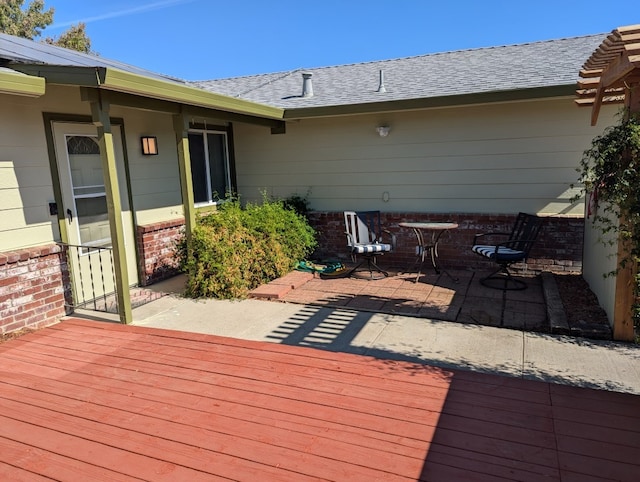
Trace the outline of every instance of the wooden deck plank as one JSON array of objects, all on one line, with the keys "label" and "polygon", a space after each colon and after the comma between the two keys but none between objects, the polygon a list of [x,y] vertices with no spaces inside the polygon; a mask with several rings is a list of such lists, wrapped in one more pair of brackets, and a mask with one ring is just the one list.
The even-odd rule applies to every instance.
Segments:
[{"label": "wooden deck plank", "polygon": [[612,413],[603,412],[608,405],[605,403],[598,407],[598,411],[593,411],[581,409],[577,410],[572,407],[565,407],[553,406],[553,416],[555,420],[562,420],[571,422],[584,423],[588,421],[589,425],[593,427],[603,427],[607,428],[614,427],[619,427],[628,430],[640,433],[640,418]]},{"label": "wooden deck plank", "polygon": [[588,476],[600,481],[613,480],[620,482],[637,482],[640,469],[637,460],[626,463],[621,462],[613,463],[604,463],[601,459],[569,453],[559,452],[559,460],[561,471],[563,478],[578,480],[586,480]]},{"label": "wooden deck plank", "polygon": [[[395,474],[411,477],[419,473],[422,466],[424,452],[416,452],[414,457],[397,454],[391,459],[380,449],[364,449],[355,444],[317,434],[311,435],[256,423],[252,421],[207,416],[203,413],[198,413],[198,419],[187,420],[183,417],[171,420],[159,418],[145,406],[149,414],[136,413],[131,409],[125,411],[104,405],[100,406],[70,400],[64,397],[38,394],[30,390],[4,390],[0,402],[0,409],[39,421],[39,425],[64,427],[73,422],[72,432],[78,436],[92,430],[94,440],[104,442],[113,439],[124,440],[120,447],[152,457],[165,453],[165,460],[201,471],[232,478],[234,472],[220,473],[218,468],[233,465],[233,458],[252,459],[262,465],[256,467],[255,476],[259,478],[271,474],[270,465],[299,474],[311,476],[329,464],[337,471],[343,466],[344,472],[353,475],[358,472],[363,472],[362,476],[372,477],[371,471],[353,465],[372,468],[393,478]],[[305,453],[304,448],[312,445],[318,455]],[[141,429],[135,432],[128,430],[132,423]],[[279,459],[275,459],[272,448],[276,448]],[[94,430],[95,424],[101,424],[99,433]],[[22,399],[29,400],[26,405],[22,403]]]},{"label": "wooden deck plank", "polygon": [[[478,464],[481,466],[487,466],[494,470],[502,469],[500,473],[505,474],[505,478],[512,480],[518,480],[525,481],[530,480],[537,482],[540,480],[559,480],[559,471],[558,467],[549,467],[534,463],[533,464],[520,460],[515,460],[502,457],[498,454],[486,454],[464,450],[462,448],[433,444],[430,449],[427,459],[427,464],[432,460],[445,460],[440,457],[447,457],[451,464],[455,465],[453,461],[457,460],[458,466],[465,466],[470,463]],[[507,476],[504,471],[508,471],[513,476]]]},{"label": "wooden deck plank", "polygon": [[[212,336],[204,343],[200,341],[194,342],[188,339],[175,339],[164,337],[148,337],[147,348],[160,354],[164,345],[167,349],[169,354],[174,353],[179,348],[185,348],[192,351],[192,357],[196,359],[213,360],[220,364],[232,363],[239,359],[247,366],[259,367],[267,365],[287,365],[290,370],[298,368],[301,373],[319,373],[331,380],[337,380],[346,374],[354,374],[360,376],[360,383],[371,385],[380,388],[395,387],[401,393],[406,393],[416,389],[414,378],[417,369],[426,372],[424,380],[435,388],[439,386],[446,390],[451,372],[423,365],[416,365],[409,371],[406,364],[401,364],[395,369],[397,362],[380,360],[370,357],[362,357],[357,355],[337,353],[335,359],[327,360],[326,352],[315,349],[291,347],[296,352],[292,353],[271,352],[272,343],[267,345],[264,350],[254,345],[247,346],[242,340],[229,339]],[[113,330],[108,336],[118,340],[128,339],[128,334]],[[144,346],[141,342],[136,347]],[[72,332],[74,337],[79,334]],[[231,343],[227,344],[228,339]],[[366,360],[367,364],[362,363]]]},{"label": "wooden deck plank", "polygon": [[[0,437],[6,438],[50,452],[56,453],[65,457],[78,460],[84,464],[92,463],[98,467],[107,468],[118,468],[123,474],[133,477],[138,477],[144,480],[164,480],[168,481],[183,480],[211,480],[211,475],[199,472],[167,462],[161,458],[146,457],[114,446],[118,439],[111,439],[109,445],[93,441],[94,433],[88,432],[80,436],[75,436],[67,432],[73,426],[64,426],[59,429],[47,428],[30,421],[36,419],[32,413],[28,422],[0,415]],[[82,475],[82,480],[91,480],[91,475]]]},{"label": "wooden deck plank", "polygon": [[[78,360],[64,360],[65,371],[73,372],[66,377],[84,376],[84,382],[97,381],[104,387],[110,390],[113,384],[123,381],[133,383],[137,391],[157,388],[156,395],[159,400],[170,402],[175,398],[188,394],[214,398],[221,397],[226,400],[258,406],[269,406],[272,410],[335,420],[352,426],[363,427],[375,426],[379,430],[400,436],[413,437],[425,430],[433,429],[434,423],[424,418],[414,421],[408,420],[400,406],[393,407],[387,404],[377,404],[367,401],[361,406],[354,400],[329,394],[309,393],[295,393],[290,390],[283,396],[283,388],[280,384],[274,387],[271,394],[265,384],[256,384],[244,379],[232,381],[222,379],[204,378],[200,380],[186,380],[165,375],[160,373],[150,374],[135,368],[116,368],[94,362],[88,363]],[[46,371],[52,377],[60,376],[56,366],[62,363],[62,359],[51,356],[39,356],[35,354],[13,353],[11,358],[33,365],[34,373]],[[424,411],[423,416],[429,416],[432,412]],[[362,407],[369,407],[371,411]]]},{"label": "wooden deck plank", "polygon": [[[464,430],[479,435],[491,435],[499,433],[501,437],[507,440],[519,440],[523,435],[522,429],[509,427],[502,423],[480,423],[470,419],[461,419],[464,423]],[[549,441],[544,439],[544,433],[537,438],[532,435],[539,432],[535,426],[528,426],[527,431],[530,444],[538,444],[542,446],[548,445]],[[411,413],[406,406],[404,412],[408,412],[409,418],[423,422],[427,421],[421,413]],[[289,397],[294,397],[290,389],[285,395]],[[374,407],[367,410],[372,413],[377,413]],[[300,383],[301,387],[309,382],[303,380]],[[139,365],[134,365],[135,369],[143,370],[145,369],[137,366]],[[331,403],[335,404],[336,398],[332,396]],[[362,399],[357,402],[362,405]],[[199,375],[195,375],[194,378],[199,378]],[[327,389],[331,392],[331,386]],[[288,381],[292,378],[288,376]]]},{"label": "wooden deck plank", "polygon": [[[206,403],[180,404],[169,405],[155,400],[153,392],[147,399],[134,394],[135,386],[131,385],[126,395],[109,390],[96,389],[67,383],[51,382],[21,373],[11,376],[5,374],[4,383],[24,388],[30,388],[37,384],[38,389],[53,396],[63,396],[80,405],[88,401],[99,400],[101,405],[118,407],[123,410],[127,409],[133,413],[152,413],[159,418],[198,427],[202,426],[202,416],[225,417],[234,422],[249,420],[259,424],[336,440],[348,440],[360,447],[369,447],[376,450],[415,456],[424,452],[425,442],[391,436],[372,429],[360,429],[339,424],[333,421],[321,420],[314,421],[304,417],[272,410],[267,407],[255,407],[233,403],[225,403],[218,400],[206,400]],[[130,407],[131,398],[136,398],[136,405]]]},{"label": "wooden deck plank", "polygon": [[604,443],[608,445],[614,444],[618,444],[628,448],[637,450],[636,455],[640,456],[640,431],[636,430],[632,430],[627,427],[622,425],[605,427],[592,424],[589,418],[581,421],[573,421],[555,420],[555,432],[560,435]]},{"label": "wooden deck plank", "polygon": [[[177,407],[181,410],[190,408],[207,411],[213,406],[225,410],[229,413],[247,413],[247,417],[263,417],[269,424],[271,419],[283,420],[287,423],[296,423],[314,430],[320,428],[324,429],[329,420],[330,428],[338,427],[348,433],[362,433],[376,441],[385,440],[400,446],[423,447],[421,439],[400,436],[382,431],[377,419],[372,417],[364,417],[329,408],[322,410],[311,410],[311,405],[303,406],[301,410],[292,410],[286,411],[279,410],[269,398],[247,398],[244,393],[237,394],[229,391],[216,393],[213,397],[202,394],[194,394],[182,392],[174,392],[164,404]],[[13,362],[9,367],[21,376],[27,374],[37,377],[52,376],[53,383],[57,383],[58,376],[77,390],[87,386],[95,385],[100,380],[93,376],[77,373],[67,373],[62,370],[46,368],[33,363]],[[137,397],[148,402],[167,399],[167,389],[162,387],[141,386],[138,382],[111,380],[109,384],[98,383],[102,390],[127,397]],[[105,396],[101,392],[98,396]]]},{"label": "wooden deck plank", "polygon": [[27,470],[22,467],[6,463],[0,462],[0,480],[5,480],[13,482],[51,482],[53,478],[44,476]]},{"label": "wooden deck plank", "polygon": [[[179,349],[170,355],[150,351],[142,351],[135,347],[126,349],[126,354],[114,354],[112,346],[92,343],[90,355],[99,355],[117,358],[117,360],[98,360],[102,364],[140,369],[148,373],[161,373],[168,376],[179,376],[186,379],[208,377],[222,380],[229,378],[228,371],[233,369],[233,379],[243,378],[257,383],[278,384],[283,385],[283,390],[303,388],[332,394],[336,394],[336,380],[328,380],[321,376],[312,376],[308,373],[299,374],[297,369],[281,363],[262,364],[260,367],[246,366],[242,357],[235,357],[231,363],[228,356],[226,362],[219,362],[209,354],[198,359],[189,357],[189,353]],[[339,395],[365,400],[390,403],[417,410],[440,410],[442,402],[447,390],[424,385],[421,391],[421,397],[402,392],[399,388],[391,390],[380,387],[358,385],[357,381],[362,377],[346,373],[340,379]],[[70,360],[81,360],[85,358],[87,344],[79,340],[49,338],[47,343],[35,351]],[[316,367],[316,373],[320,371],[320,367]],[[27,346],[33,346],[31,340]]]},{"label": "wooden deck plank", "polygon": [[31,481],[48,480],[94,480],[118,482],[129,482],[142,479],[136,477],[81,461],[76,458],[63,456],[53,452],[30,445],[21,443],[4,437],[0,437],[0,453],[3,461],[10,461],[10,463],[3,462],[0,468],[0,480],[7,481],[22,480]]},{"label": "wooden deck plank", "polygon": [[[61,480],[78,480],[77,473],[93,473],[87,480],[110,480],[107,476],[153,480],[211,480],[215,477],[239,480],[463,480],[467,481],[514,480],[591,480],[595,473],[598,477],[625,480],[640,470],[636,424],[638,397],[586,389],[564,389],[541,382],[428,367],[424,365],[290,346],[79,320],[71,320],[0,345],[0,479],[19,480],[32,472],[45,479],[51,475],[37,461],[63,469]],[[14,455],[27,449],[26,464],[13,464]]]},{"label": "wooden deck plank", "polygon": [[[419,380],[424,383],[419,385],[415,383],[417,374],[413,372],[408,382],[392,379],[397,374],[393,372],[385,373],[383,381],[378,377],[362,377],[346,378],[346,373],[341,371],[336,373],[325,369],[319,369],[306,356],[302,362],[307,364],[299,368],[287,366],[287,379],[289,384],[295,383],[294,375],[300,375],[305,377],[300,379],[303,384],[308,384],[308,377],[313,375],[315,387],[320,389],[324,380],[332,382],[339,378],[342,382],[346,381],[343,393],[347,394],[345,390],[355,389],[364,398],[368,393],[371,398],[379,401],[381,390],[386,389],[393,392],[393,398],[396,402],[405,406],[415,401],[415,397],[410,396],[417,391],[409,391],[412,387],[420,386],[419,394],[423,397],[433,395],[434,400],[440,400],[443,394],[452,388],[447,384],[439,383],[435,388],[430,382],[434,379],[429,372]],[[523,393],[522,388],[505,388],[501,386],[495,386],[495,390],[486,388],[487,384],[469,383],[460,382],[456,384],[456,389],[469,391],[474,394],[491,391],[490,398],[494,400],[496,394],[509,400],[518,399],[533,403],[530,393]],[[222,361],[218,357],[219,353],[214,346],[211,351],[201,355],[190,354],[201,358],[194,358],[191,366],[195,365],[202,368],[203,362],[209,360],[214,366],[210,367],[214,372],[218,366],[229,364],[235,366],[244,366],[247,359],[256,361],[247,354],[241,355],[225,353]],[[177,353],[173,347],[170,355],[158,350],[150,350],[154,355],[154,360],[160,362],[164,360],[173,366],[177,363],[183,363],[183,367],[189,366],[185,361],[189,356],[189,351]],[[252,369],[252,373],[258,373],[267,369],[270,373],[283,367],[284,363],[271,361],[267,363],[261,362],[257,365],[246,365]],[[430,385],[430,391],[423,390],[426,383]],[[143,350],[138,358],[144,359]],[[547,402],[546,393],[542,400]],[[132,349],[129,355],[134,356]],[[329,384],[332,390],[335,385]],[[364,388],[374,388],[368,391]],[[140,347],[137,343],[136,350]],[[429,409],[434,407],[423,407]],[[169,356],[177,358],[167,358]]]}]

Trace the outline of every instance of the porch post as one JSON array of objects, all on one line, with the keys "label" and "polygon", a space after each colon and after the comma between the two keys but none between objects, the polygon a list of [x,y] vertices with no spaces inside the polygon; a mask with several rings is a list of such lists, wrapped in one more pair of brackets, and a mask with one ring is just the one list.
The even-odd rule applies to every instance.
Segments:
[{"label": "porch post", "polygon": [[177,148],[181,189],[184,215],[185,219],[185,235],[189,246],[195,223],[195,215],[193,189],[191,173],[191,166],[188,136],[189,123],[187,118],[182,114],[173,115],[173,121]]},{"label": "porch post", "polygon": [[109,113],[109,102],[101,96],[99,91],[86,89],[83,93],[86,99],[90,101],[92,121],[97,128],[100,153],[104,175],[106,197],[109,223],[112,239],[117,300],[120,322],[127,324],[133,322],[124,236],[124,231],[122,219],[122,211],[116,164],[115,151]]},{"label": "porch post", "polygon": [[[629,263],[623,268],[619,268],[616,278],[613,329],[613,337],[615,340],[628,341],[633,341],[635,337],[632,311],[632,307],[635,301],[634,294],[635,277],[637,272],[638,266],[634,263]],[[629,116],[640,112],[640,82],[629,82],[625,87],[625,115],[628,119]],[[620,237],[618,241],[617,262],[617,266],[620,266],[620,260],[626,258],[630,258],[630,250],[629,241]],[[621,215],[621,219],[628,215],[624,211]]]}]

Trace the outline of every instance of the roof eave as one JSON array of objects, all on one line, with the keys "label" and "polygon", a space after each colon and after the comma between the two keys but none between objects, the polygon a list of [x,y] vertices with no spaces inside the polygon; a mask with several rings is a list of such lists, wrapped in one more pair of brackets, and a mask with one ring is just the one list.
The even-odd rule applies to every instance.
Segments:
[{"label": "roof eave", "polygon": [[290,120],[306,118],[378,113],[387,112],[418,110],[432,108],[451,107],[464,105],[481,104],[547,98],[573,96],[575,89],[575,83],[570,84],[479,93],[423,98],[375,102],[354,104],[285,109],[284,120]]},{"label": "roof eave", "polygon": [[113,68],[101,67],[84,67],[29,64],[12,64],[11,67],[25,73],[41,77],[49,83],[93,87],[119,92],[127,93],[194,106],[277,120],[283,120],[284,109],[235,98],[172,82],[147,77]]},{"label": "roof eave", "polygon": [[45,83],[45,79],[35,76],[28,75],[11,69],[0,69],[0,93],[32,97],[39,97],[44,95],[46,88]]}]

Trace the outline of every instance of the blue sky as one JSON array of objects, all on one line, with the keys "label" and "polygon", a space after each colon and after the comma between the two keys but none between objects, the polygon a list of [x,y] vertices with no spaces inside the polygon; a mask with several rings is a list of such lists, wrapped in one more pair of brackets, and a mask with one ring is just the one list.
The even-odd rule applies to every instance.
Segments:
[{"label": "blue sky", "polygon": [[528,2],[513,0],[365,0],[136,0],[45,0],[45,7],[55,7],[54,24],[45,30],[44,36],[57,36],[74,23],[85,21],[93,49],[102,56],[128,63],[157,72],[189,80],[203,80],[396,58],[455,50],[513,44],[609,32],[620,26],[640,23],[638,0],[613,0],[607,3],[600,0],[539,0]]}]

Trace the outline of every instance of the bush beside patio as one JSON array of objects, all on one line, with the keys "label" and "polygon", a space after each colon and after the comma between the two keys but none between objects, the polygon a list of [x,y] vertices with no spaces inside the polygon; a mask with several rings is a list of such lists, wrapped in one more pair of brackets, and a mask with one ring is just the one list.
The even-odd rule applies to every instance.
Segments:
[{"label": "bush beside patio", "polygon": [[[188,274],[185,296],[196,298],[245,299],[251,290],[263,284],[280,277],[293,270],[297,262],[303,259],[312,252],[316,246],[315,232],[304,217],[284,205],[283,201],[265,199],[259,204],[248,204],[243,207],[238,200],[227,202],[217,211],[198,218],[189,244],[185,237],[178,243],[177,250],[181,270]],[[193,256],[186,256],[191,251]]]}]

